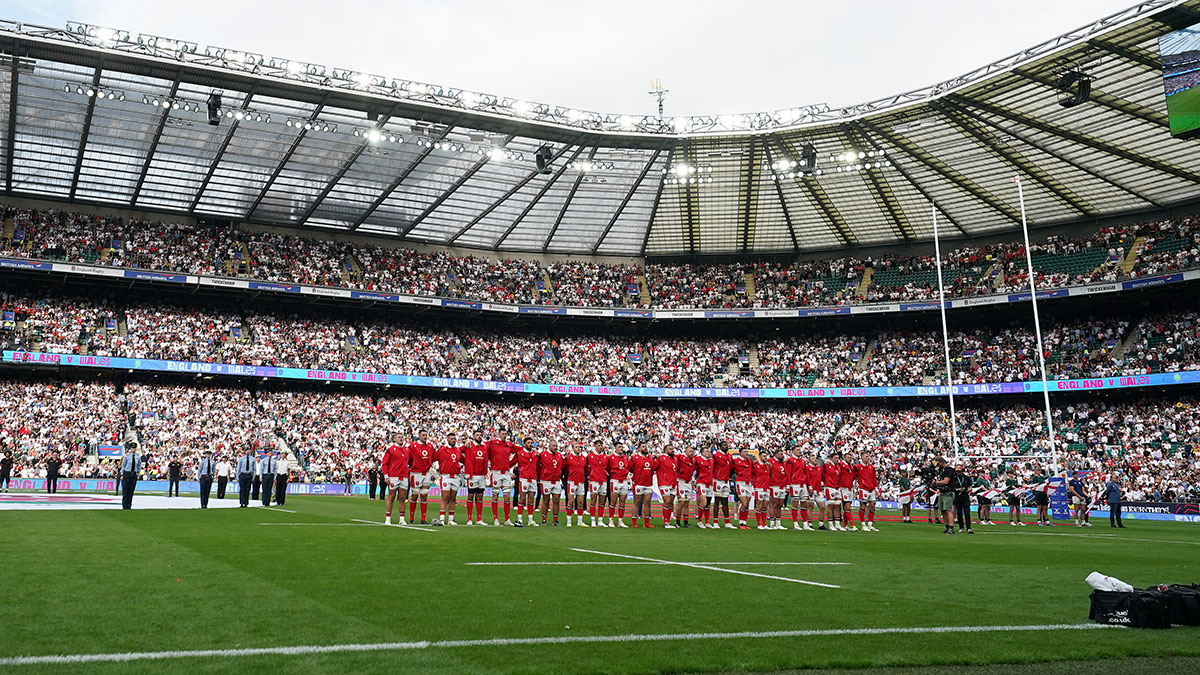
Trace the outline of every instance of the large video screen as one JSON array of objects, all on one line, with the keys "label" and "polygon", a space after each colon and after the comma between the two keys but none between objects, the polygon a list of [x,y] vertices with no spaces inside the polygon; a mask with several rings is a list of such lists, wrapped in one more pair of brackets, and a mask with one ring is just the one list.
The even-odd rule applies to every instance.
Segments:
[{"label": "large video screen", "polygon": [[1162,61],[1165,93],[1171,134],[1178,136],[1200,133],[1200,23],[1160,37],[1160,53]]}]

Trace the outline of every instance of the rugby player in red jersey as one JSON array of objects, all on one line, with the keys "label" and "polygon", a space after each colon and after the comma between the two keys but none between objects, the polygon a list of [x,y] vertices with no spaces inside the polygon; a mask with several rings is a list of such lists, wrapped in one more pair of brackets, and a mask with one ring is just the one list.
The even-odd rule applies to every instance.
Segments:
[{"label": "rugby player in red jersey", "polygon": [[689,447],[682,452],[675,455],[676,490],[676,498],[674,511],[675,515],[675,524],[685,528],[689,528],[690,504],[694,499],[695,487],[693,477],[695,472],[694,459],[694,449]]},{"label": "rugby player in red jersey", "polygon": [[655,457],[651,456],[643,444],[639,450],[630,460],[633,481],[634,501],[634,513],[632,517],[632,527],[637,527],[639,514],[642,518],[642,523],[645,528],[653,528],[650,522],[651,517],[650,513],[653,495],[653,486],[657,461]]},{"label": "rugby player in red jersey", "polygon": [[674,529],[674,525],[671,524],[677,483],[675,466],[676,462],[672,447],[667,444],[656,456],[655,470],[659,492],[662,502],[662,516],[664,528]]},{"label": "rugby player in red jersey", "polygon": [[847,531],[858,531],[853,521],[853,515],[854,485],[855,475],[852,463],[845,455],[840,455],[838,463],[839,473],[839,485],[842,502],[842,526]]},{"label": "rugby player in red jersey", "polygon": [[409,449],[407,445],[402,443],[401,434],[396,433],[392,444],[388,446],[385,450],[381,466],[388,488],[386,500],[385,524],[392,525],[391,516],[394,502],[399,498],[399,525],[406,525],[404,513],[408,492],[409,462]]},{"label": "rugby player in red jersey", "polygon": [[737,529],[737,525],[731,524],[729,504],[732,457],[729,452],[728,441],[722,441],[720,449],[713,452],[712,456],[713,484],[713,497],[716,506],[714,510],[719,518],[723,515],[723,521],[726,529]]},{"label": "rugby player in red jersey", "polygon": [[439,481],[442,503],[438,520],[434,521],[433,525],[455,525],[454,521],[458,492],[461,486],[461,480],[463,448],[457,445],[456,433],[449,433],[447,439],[446,444],[438,448],[434,457],[436,469],[440,477]]},{"label": "rugby player in red jersey", "polygon": [[551,440],[547,449],[541,451],[538,455],[538,473],[542,495],[540,507],[542,524],[546,524],[548,515],[552,512],[553,520],[552,525],[557,527],[559,523],[560,503],[562,488],[562,478],[564,463],[563,457],[558,448],[558,440]]},{"label": "rugby player in red jersey", "polygon": [[491,469],[490,480],[492,491],[491,508],[495,525],[500,526],[502,522],[499,518],[499,502],[502,496],[503,502],[504,524],[510,524],[511,491],[513,486],[512,468],[518,446],[508,439],[508,430],[501,428],[498,433],[498,437],[487,442],[488,461]]},{"label": "rugby player in red jersey", "polygon": [[577,524],[581,527],[587,526],[583,519],[586,503],[585,491],[586,487],[586,457],[583,450],[583,443],[576,443],[564,458],[567,477],[566,527],[572,527],[571,516],[577,514]]},{"label": "rugby player in red jersey", "polygon": [[428,494],[432,480],[432,472],[433,460],[436,450],[428,441],[428,432],[422,429],[418,435],[418,439],[410,445],[410,475],[411,491],[416,499],[409,499],[409,522],[415,522],[415,513],[418,500],[420,505],[421,517],[420,524],[427,524],[427,506]]},{"label": "rugby player in red jersey", "polygon": [[712,524],[710,507],[713,496],[713,484],[712,453],[710,449],[705,448],[692,459],[695,471],[697,514],[698,528],[709,528]]},{"label": "rugby player in red jersey", "polygon": [[624,528],[628,527],[624,521],[626,509],[626,500],[632,488],[631,474],[633,466],[631,450],[627,449],[622,452],[618,452],[610,455],[608,468],[610,476],[609,490],[608,527],[617,527]]},{"label": "rugby player in red jersey", "polygon": [[585,459],[585,465],[587,473],[589,498],[589,513],[592,527],[606,527],[603,518],[603,510],[607,501],[607,493],[610,457],[604,450],[603,443],[600,439],[595,439],[592,451],[588,453]]},{"label": "rugby player in red jersey", "polygon": [[752,482],[755,501],[755,513],[757,528],[762,529],[768,529],[768,524],[771,489],[771,469],[768,459],[767,451],[763,450],[752,464]]},{"label": "rugby player in red jersey", "polygon": [[784,461],[788,479],[788,488],[791,499],[791,513],[794,530],[808,529],[809,512],[807,507],[808,493],[806,484],[807,476],[807,465],[802,455],[802,451],[800,445],[794,445],[790,455]]},{"label": "rugby player in red jersey", "polygon": [[[824,521],[826,517],[826,505],[822,488],[823,474],[823,467],[819,458],[816,454],[810,454],[807,459],[806,480],[805,482],[809,497],[809,508],[816,512],[819,529],[825,529]],[[807,529],[813,529],[810,524],[805,522]]]},{"label": "rugby player in red jersey", "polygon": [[780,530],[787,529],[781,524],[782,512],[782,507],[788,493],[789,479],[787,468],[784,462],[785,455],[783,449],[778,449],[768,463],[770,467],[770,493],[769,529]]},{"label": "rugby player in red jersey", "polygon": [[476,430],[472,443],[465,447],[463,462],[467,485],[467,525],[473,525],[483,526],[487,524],[482,522],[483,496],[487,481],[488,467],[488,449],[480,430]]},{"label": "rugby player in red jersey", "polygon": [[744,449],[732,457],[730,464],[730,468],[735,480],[737,495],[740,503],[737,516],[739,529],[749,529],[747,522],[751,498],[754,493],[754,487],[752,481],[754,462]]},{"label": "rugby player in red jersey", "polygon": [[822,468],[822,482],[824,486],[824,494],[826,505],[828,528],[832,531],[843,531],[839,523],[841,511],[840,469],[835,459],[831,455],[826,458]]},{"label": "rugby player in red jersey", "polygon": [[526,437],[524,441],[524,446],[517,449],[515,455],[518,471],[518,497],[516,526],[521,527],[521,514],[525,512],[528,526],[538,526],[533,514],[537,504],[538,457],[535,443],[532,437]]},{"label": "rugby player in red jersey", "polygon": [[860,501],[859,512],[860,520],[863,531],[878,531],[874,526],[874,519],[875,503],[878,499],[878,485],[875,467],[868,458],[863,457],[854,467],[855,474],[858,487],[858,496]]}]

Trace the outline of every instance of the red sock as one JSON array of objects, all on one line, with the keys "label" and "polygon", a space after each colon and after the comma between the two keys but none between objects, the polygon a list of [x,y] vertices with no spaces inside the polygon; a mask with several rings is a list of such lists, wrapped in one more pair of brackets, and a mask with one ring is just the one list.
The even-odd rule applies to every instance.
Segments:
[{"label": "red sock", "polygon": [[649,516],[645,516],[644,518],[643,516],[643,526],[646,527],[650,527],[650,522],[651,518]]},{"label": "red sock", "polygon": [[499,506],[498,502],[492,502],[491,509],[493,516],[494,521],[499,519]]},{"label": "red sock", "polygon": [[504,505],[504,518],[505,522],[510,521],[510,504],[506,502]]},{"label": "red sock", "polygon": [[738,518],[739,522],[745,522],[748,516],[748,512],[743,509],[738,509]]},{"label": "red sock", "polygon": [[385,512],[385,516],[388,518],[390,518],[392,514],[393,513],[389,510],[386,510]]},{"label": "red sock", "polygon": [[[627,509],[623,506],[619,508],[619,516],[622,520],[625,516],[626,510]],[[610,516],[611,518],[611,514],[610,512]]]},{"label": "red sock", "polygon": [[469,501],[467,503],[467,522],[471,522],[473,517],[474,509],[474,503]]},{"label": "red sock", "polygon": [[808,509],[801,509],[801,515],[804,522],[804,523],[808,523],[809,521],[809,513]]},{"label": "red sock", "polygon": [[410,502],[409,507],[409,519],[410,521],[415,519],[416,502]]},{"label": "red sock", "polygon": [[421,505],[421,511],[422,521],[425,521],[427,516],[427,502],[421,502],[420,507]]},{"label": "red sock", "polygon": [[669,524],[671,518],[672,512],[664,506],[662,509],[662,516],[664,524],[665,525]]},{"label": "red sock", "polygon": [[794,523],[794,524],[799,522],[798,511],[798,510],[794,508],[792,509],[791,510],[791,516]]}]

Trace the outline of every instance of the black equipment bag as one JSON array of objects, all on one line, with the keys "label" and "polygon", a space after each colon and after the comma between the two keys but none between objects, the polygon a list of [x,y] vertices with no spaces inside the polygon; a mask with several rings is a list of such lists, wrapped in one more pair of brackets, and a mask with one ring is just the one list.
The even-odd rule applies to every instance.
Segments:
[{"label": "black equipment bag", "polygon": [[1200,625],[1200,589],[1195,586],[1179,585],[1170,585],[1161,591],[1171,623],[1175,624],[1193,626]]},{"label": "black equipment bag", "polygon": [[1089,619],[1104,624],[1143,628],[1170,628],[1171,622],[1167,606],[1158,590],[1119,592],[1095,590],[1090,594],[1091,604]]}]

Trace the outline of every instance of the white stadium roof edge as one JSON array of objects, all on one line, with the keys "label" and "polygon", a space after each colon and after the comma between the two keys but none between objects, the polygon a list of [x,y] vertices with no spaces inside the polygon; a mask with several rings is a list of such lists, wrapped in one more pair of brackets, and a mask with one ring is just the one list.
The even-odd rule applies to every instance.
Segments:
[{"label": "white stadium roof edge", "polygon": [[[0,20],[0,163],[6,194],[269,225],[391,237],[418,243],[499,251],[625,256],[803,252],[931,240],[931,203],[947,236],[990,236],[1020,230],[1014,175],[1021,176],[1031,224],[1046,225],[1151,211],[1200,200],[1200,142],[1170,136],[1157,45],[1159,36],[1200,22],[1200,0],[1148,1],[951,80],[912,92],[842,109],[811,105],[772,113],[663,119],[595,113],[359,73],[81,24],[55,29]],[[1092,77],[1090,101],[1072,108],[1060,107],[1059,77],[1077,69]],[[208,125],[206,103],[212,91],[221,92],[220,125]],[[550,172],[538,173],[534,158],[542,146],[550,148]],[[816,171],[801,172],[808,143],[817,151]]]}]

